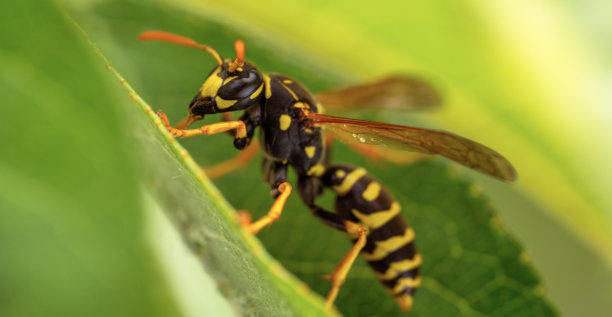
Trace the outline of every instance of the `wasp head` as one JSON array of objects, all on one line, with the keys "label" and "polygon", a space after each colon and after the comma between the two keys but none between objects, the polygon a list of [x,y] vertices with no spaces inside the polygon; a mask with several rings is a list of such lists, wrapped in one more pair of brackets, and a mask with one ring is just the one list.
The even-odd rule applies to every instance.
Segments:
[{"label": "wasp head", "polygon": [[225,60],[213,69],[198,92],[189,105],[189,115],[181,125],[187,126],[195,121],[203,119],[206,114],[211,114],[243,110],[259,101],[259,98],[264,87],[263,76],[253,63],[244,62],[244,45],[242,41],[237,41],[235,45],[237,57],[233,60]]},{"label": "wasp head", "polygon": [[241,66],[231,70],[233,61],[227,61],[223,64],[213,69],[196,95],[193,99],[189,106],[189,114],[196,120],[203,118],[207,114],[211,114],[232,111],[244,110],[258,101],[263,89],[263,77],[259,70],[251,63],[245,63]]},{"label": "wasp head", "polygon": [[263,76],[253,64],[244,62],[245,51],[244,44],[241,40],[235,42],[236,59],[224,61],[220,54],[211,47],[197,42],[189,38],[161,31],[149,31],[142,33],[139,37],[141,41],[157,40],[200,49],[208,53],[216,60],[218,64],[209,75],[195,97],[190,104],[188,116],[176,128],[185,128],[195,121],[203,119],[206,114],[243,110],[254,104],[258,101],[264,87]]}]

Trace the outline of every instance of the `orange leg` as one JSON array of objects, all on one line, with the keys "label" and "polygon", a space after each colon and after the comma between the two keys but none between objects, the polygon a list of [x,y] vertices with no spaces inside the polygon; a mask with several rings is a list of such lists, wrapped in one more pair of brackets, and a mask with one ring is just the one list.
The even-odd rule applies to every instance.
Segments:
[{"label": "orange leg", "polygon": [[356,223],[349,221],[344,221],[345,228],[348,233],[356,234],[359,238],[355,244],[339,263],[333,272],[328,277],[332,282],[332,288],[328,294],[326,301],[326,308],[330,310],[338,294],[340,288],[344,282],[349,271],[361,250],[362,250],[366,243],[366,229],[362,226]]},{"label": "orange leg", "polygon": [[240,218],[241,219],[240,223],[242,227],[254,234],[258,232],[264,227],[271,224],[279,218],[282,212],[286,202],[292,190],[292,188],[290,184],[286,182],[279,184],[278,189],[280,193],[270,209],[267,214],[251,224],[250,215],[246,214],[243,212]]},{"label": "orange leg", "polygon": [[224,112],[223,114],[222,112],[222,117],[223,121],[233,121],[233,113],[231,112]]},{"label": "orange leg", "polygon": [[197,129],[177,129],[171,126],[168,120],[166,115],[161,111],[156,113],[159,116],[167,130],[173,135],[177,137],[187,137],[204,134],[207,135],[215,134],[223,132],[230,130],[235,129],[237,130],[236,134],[236,138],[246,137],[246,127],[243,121],[238,120],[236,121],[221,122],[207,125],[205,125]]},{"label": "orange leg", "polygon": [[217,179],[233,171],[243,167],[248,164],[258,151],[260,147],[259,142],[253,141],[249,146],[233,158],[210,167],[203,168],[206,175],[212,180]]}]

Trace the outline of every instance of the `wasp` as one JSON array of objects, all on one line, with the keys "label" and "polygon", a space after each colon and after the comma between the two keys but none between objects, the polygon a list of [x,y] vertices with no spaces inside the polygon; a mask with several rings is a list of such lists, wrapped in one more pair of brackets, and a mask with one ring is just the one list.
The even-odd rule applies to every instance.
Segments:
[{"label": "wasp", "polygon": [[[274,202],[266,215],[253,222],[248,215],[241,217],[241,226],[254,234],[278,219],[293,188],[287,181],[287,170],[290,165],[297,174],[297,191],[301,199],[315,217],[330,227],[349,234],[354,244],[330,275],[332,287],[326,299],[327,306],[331,307],[354,261],[359,254],[369,263],[376,276],[404,311],[412,307],[414,294],[421,282],[419,271],[422,261],[414,242],[415,233],[400,214],[401,208],[381,183],[360,167],[330,163],[330,141],[325,132],[330,131],[363,144],[384,144],[419,153],[442,156],[473,169],[505,181],[513,181],[517,175],[510,162],[494,150],[466,138],[447,132],[346,118],[323,114],[323,105],[336,104],[339,108],[366,104],[393,107],[406,102],[407,98],[426,95],[427,87],[401,77],[391,77],[378,82],[330,91],[315,96],[297,81],[283,75],[261,73],[253,63],[245,61],[245,47],[242,41],[235,42],[236,59],[224,59],[211,47],[178,35],[159,31],[148,31],[141,34],[140,41],[157,40],[200,49],[210,54],[217,63],[189,105],[187,117],[173,128],[164,113],[157,112],[168,131],[178,138],[229,132],[234,138],[234,147],[246,153],[241,158],[206,172],[218,176],[236,168],[261,146],[264,152],[262,167],[265,182],[270,186]],[[316,204],[316,199],[327,189],[336,192],[335,213]],[[206,115],[223,113],[223,121],[202,126],[196,129],[188,129],[194,122],[204,119]],[[252,140],[257,127],[261,129],[259,142]],[[243,111],[238,120],[232,120],[230,113]],[[414,94],[411,89],[421,89],[421,94]]]}]

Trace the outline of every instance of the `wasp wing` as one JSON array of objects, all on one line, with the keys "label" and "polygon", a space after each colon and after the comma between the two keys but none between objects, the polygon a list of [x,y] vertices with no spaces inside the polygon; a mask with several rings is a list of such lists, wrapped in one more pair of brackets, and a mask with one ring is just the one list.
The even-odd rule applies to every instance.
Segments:
[{"label": "wasp wing", "polygon": [[360,120],[333,116],[315,113],[308,113],[307,117],[314,126],[323,126],[333,129],[335,133],[344,135],[343,140],[350,139],[357,143],[394,146],[406,150],[435,155],[440,155],[473,169],[506,181],[514,181],[518,175],[510,162],[497,152],[483,145],[463,137],[447,132],[411,127]]},{"label": "wasp wing", "polygon": [[441,98],[438,92],[431,85],[417,78],[400,75],[394,75],[375,81],[341,88],[321,93],[315,95],[316,100],[329,110],[339,110],[372,108],[375,109],[422,109],[433,108],[441,104]]}]

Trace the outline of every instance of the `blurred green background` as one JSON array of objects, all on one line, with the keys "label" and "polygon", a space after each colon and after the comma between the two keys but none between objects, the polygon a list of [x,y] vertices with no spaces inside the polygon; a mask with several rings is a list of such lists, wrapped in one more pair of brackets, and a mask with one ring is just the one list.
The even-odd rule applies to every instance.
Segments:
[{"label": "blurred green background", "polygon": [[[349,84],[393,73],[419,74],[441,89],[446,104],[437,112],[409,114],[411,122],[452,131],[493,147],[511,160],[520,174],[518,182],[510,186],[460,168],[459,175],[474,182],[491,201],[507,229],[524,245],[546,286],[549,297],[564,316],[609,316],[612,312],[612,197],[609,193],[612,182],[612,143],[607,139],[612,132],[612,3],[602,0],[580,1],[434,1],[407,3],[398,1],[358,2],[297,1],[280,3],[273,1],[75,1],[5,1],[0,5],[1,25],[0,136],[4,139],[0,165],[0,315],[17,316],[48,315],[225,315],[232,311],[177,237],[172,228],[156,208],[155,199],[143,194],[138,158],[125,135],[132,133],[130,119],[120,110],[131,103],[63,12],[74,18],[150,104],[180,116],[213,63],[199,52],[159,50],[168,63],[148,64],[144,46],[138,56],[136,34],[147,29],[163,29],[196,37],[188,26],[201,20],[220,25],[219,34],[197,34],[197,38],[231,55],[231,43],[224,39],[248,34],[247,51],[267,49],[275,53],[253,61],[266,66],[265,71],[290,71],[310,67],[314,73],[300,72],[289,73],[315,90],[331,87],[334,83]],[[157,94],[144,84],[150,79],[142,64],[150,65],[167,89],[167,99],[148,99]],[[376,114],[377,120],[393,122],[406,116],[384,112]],[[186,58],[195,63],[191,69],[176,69],[172,60]],[[169,22],[178,19],[186,20],[183,29]],[[202,140],[184,140],[195,148]],[[208,302],[195,294],[207,294]]]}]

